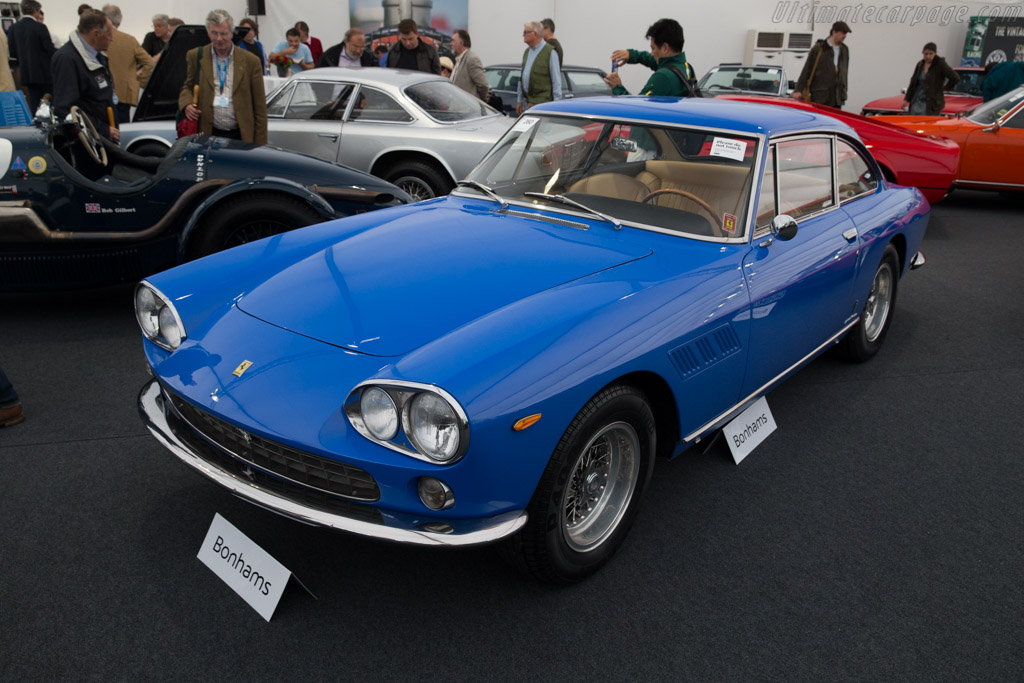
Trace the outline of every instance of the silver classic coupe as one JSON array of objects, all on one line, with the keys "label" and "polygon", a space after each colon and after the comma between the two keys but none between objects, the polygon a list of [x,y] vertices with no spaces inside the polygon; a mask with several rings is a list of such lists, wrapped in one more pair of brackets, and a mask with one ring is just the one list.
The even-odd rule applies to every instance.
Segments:
[{"label": "silver classic coupe", "polygon": [[[318,68],[290,77],[268,93],[268,140],[271,145],[304,153],[370,173],[398,185],[417,201],[446,194],[471,170],[510,126],[513,121],[440,76],[414,71],[379,68],[338,68]],[[144,121],[122,125],[122,147],[139,154],[161,155],[174,141],[174,121]]]}]

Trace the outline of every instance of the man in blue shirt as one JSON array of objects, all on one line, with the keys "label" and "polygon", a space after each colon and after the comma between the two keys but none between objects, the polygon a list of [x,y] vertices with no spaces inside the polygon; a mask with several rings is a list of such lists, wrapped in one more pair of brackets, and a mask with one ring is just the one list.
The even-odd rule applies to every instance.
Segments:
[{"label": "man in blue shirt", "polygon": [[523,110],[539,103],[562,99],[561,73],[558,53],[542,37],[543,28],[541,22],[530,22],[524,25],[523,39],[528,48],[524,51],[520,81],[518,85],[516,110],[518,115],[522,114]]},{"label": "man in blue shirt", "polygon": [[314,63],[309,47],[301,42],[301,34],[297,29],[291,28],[286,33],[286,40],[278,42],[269,56],[269,61],[281,67],[290,59],[292,63],[287,67],[289,76],[314,68]]}]

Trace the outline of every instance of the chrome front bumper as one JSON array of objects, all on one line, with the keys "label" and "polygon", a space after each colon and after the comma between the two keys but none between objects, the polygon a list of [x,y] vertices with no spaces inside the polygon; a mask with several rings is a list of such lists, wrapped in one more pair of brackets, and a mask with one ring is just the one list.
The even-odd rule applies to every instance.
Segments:
[{"label": "chrome front bumper", "polygon": [[524,511],[511,511],[495,517],[477,520],[409,519],[409,515],[373,508],[381,513],[382,523],[370,522],[314,507],[267,490],[254,483],[222,469],[205,459],[189,445],[175,435],[170,425],[165,411],[174,409],[165,398],[157,381],[152,379],[139,393],[139,410],[143,421],[156,439],[181,460],[199,473],[223,486],[239,497],[256,505],[304,523],[402,543],[439,546],[464,546],[490,543],[515,533],[525,524],[528,514]]}]

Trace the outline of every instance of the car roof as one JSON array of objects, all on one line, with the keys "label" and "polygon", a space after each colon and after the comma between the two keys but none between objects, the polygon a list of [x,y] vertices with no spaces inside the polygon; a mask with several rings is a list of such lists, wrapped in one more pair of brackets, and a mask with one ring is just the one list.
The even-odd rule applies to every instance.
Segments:
[{"label": "car roof", "polygon": [[709,68],[708,73],[713,69],[723,70],[744,69],[758,70],[759,69],[769,69],[782,70],[783,66],[779,65],[759,64],[755,65],[738,63],[720,63]]},{"label": "car roof", "polygon": [[548,102],[532,108],[531,112],[560,113],[592,116],[600,118],[617,118],[649,121],[653,123],[686,124],[733,130],[746,133],[772,136],[814,130],[827,130],[857,136],[851,127],[835,118],[807,110],[715,98],[687,98],[640,96],[618,96],[614,97],[592,97]]},{"label": "car roof", "polygon": [[416,83],[434,80],[438,81],[451,82],[446,78],[440,75],[414,70],[374,67],[324,67],[301,72],[290,77],[288,81],[303,80],[341,80],[362,83],[394,86],[400,88]]},{"label": "car roof", "polygon": [[[561,65],[561,71],[574,71],[600,73],[604,73],[602,69],[588,66],[568,65]],[[485,66],[484,69],[522,69],[522,63],[503,63],[501,64],[494,64]]]}]

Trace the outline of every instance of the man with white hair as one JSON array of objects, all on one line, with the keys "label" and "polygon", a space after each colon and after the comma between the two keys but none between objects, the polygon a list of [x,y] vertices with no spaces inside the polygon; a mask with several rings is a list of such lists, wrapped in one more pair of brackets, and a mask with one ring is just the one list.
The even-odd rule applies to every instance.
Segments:
[{"label": "man with white hair", "polygon": [[173,31],[170,25],[170,17],[165,14],[156,14],[151,19],[154,30],[146,34],[142,43],[143,49],[155,59],[158,59],[160,55],[165,48]]},{"label": "man with white hair", "polygon": [[123,18],[122,12],[117,5],[107,4],[102,9],[114,26],[113,36],[107,52],[109,68],[112,73],[117,104],[118,120],[122,122],[129,122],[131,108],[138,104],[140,89],[145,86],[154,67],[155,62],[134,37],[118,30]]},{"label": "man with white hair", "polygon": [[516,111],[518,115],[530,107],[543,102],[562,99],[560,64],[557,53],[542,37],[543,28],[541,22],[529,22],[524,25],[523,39],[528,47],[524,52],[520,80],[518,87]]},{"label": "man with white hair", "polygon": [[[233,18],[224,10],[212,10],[206,18],[206,28],[211,41],[209,45],[191,49],[186,56],[187,76],[179,94],[179,107],[188,119],[198,121],[199,133],[261,144],[267,143],[267,112],[262,66],[258,57],[233,45],[232,39],[234,26]],[[198,83],[199,89],[197,106],[193,104],[193,89]]]}]

